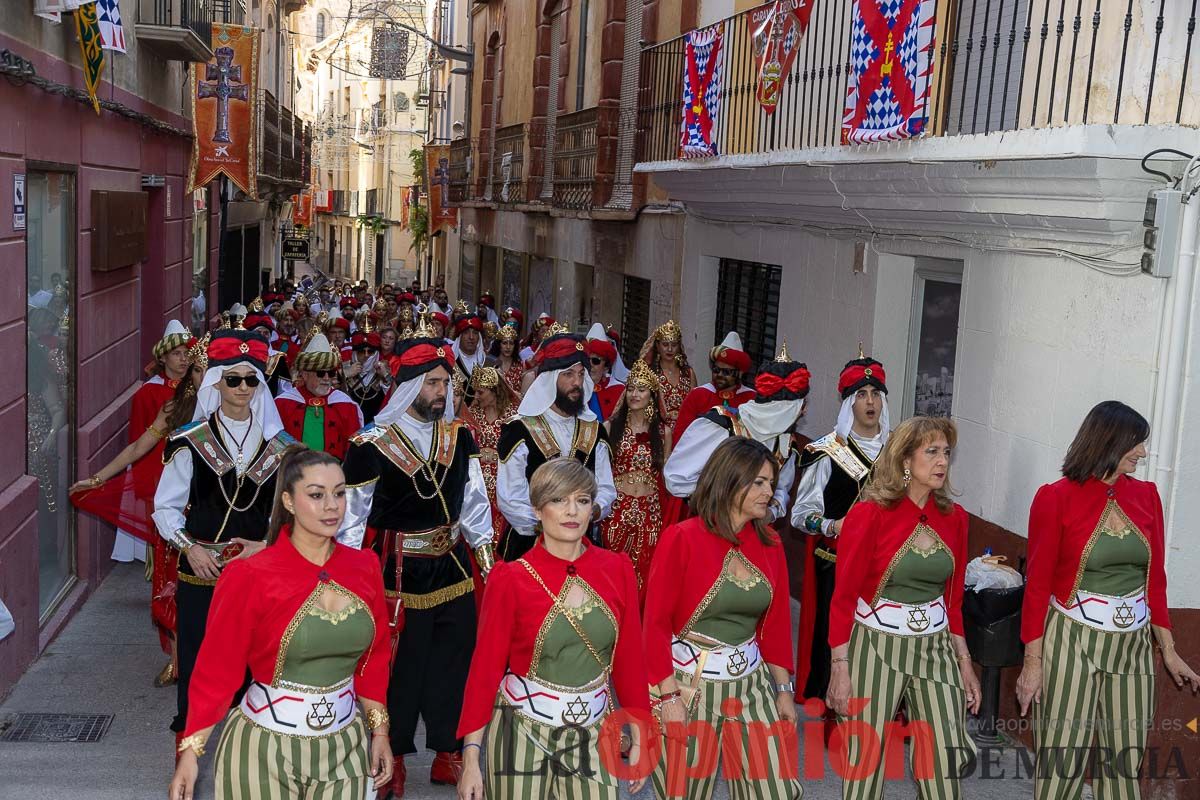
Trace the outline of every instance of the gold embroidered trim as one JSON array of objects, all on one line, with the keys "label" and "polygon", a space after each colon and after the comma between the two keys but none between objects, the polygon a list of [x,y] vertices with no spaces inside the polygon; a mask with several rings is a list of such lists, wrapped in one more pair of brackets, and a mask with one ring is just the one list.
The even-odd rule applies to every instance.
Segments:
[{"label": "gold embroidered trim", "polygon": [[[316,604],[307,612],[309,616],[318,618],[333,625],[336,625],[346,620],[360,610],[360,605],[352,601],[348,606],[339,611],[329,611]],[[365,606],[361,607],[365,610]]]},{"label": "gold embroidered trim", "polygon": [[277,684],[273,684],[271,688],[302,692],[309,694],[326,694],[335,692],[351,684],[353,677],[348,677],[331,686],[325,687],[318,687],[290,682],[281,680]]},{"label": "gold embroidered trim", "polygon": [[[758,575],[761,580],[766,581],[765,577],[760,570],[747,559],[741,552],[739,548],[731,548],[727,553],[723,561],[717,579],[703,597],[678,636],[682,638],[689,634],[713,600],[726,580],[734,581],[729,570],[729,564],[734,557],[738,558],[748,570]],[[767,587],[771,595],[771,601],[773,602],[774,589],[767,580]],[[750,586],[740,586],[740,588],[746,589]]]},{"label": "gold embroidered trim", "polygon": [[191,585],[209,587],[215,587],[217,580],[201,578],[187,573],[179,572],[178,579],[183,582]]},{"label": "gold embroidered trim", "polygon": [[921,553],[915,546],[916,539],[923,533],[932,537],[935,541],[935,549],[930,551],[930,555],[939,548],[944,548],[951,557],[953,571],[954,555],[935,530],[926,523],[921,522],[917,525],[909,536],[893,556],[879,583],[871,602],[871,606],[877,605],[882,597],[882,593],[896,567],[905,554],[911,549],[916,552]]},{"label": "gold embroidered trim", "polygon": [[[575,616],[569,613],[570,608],[564,601],[573,586],[578,585],[589,600],[593,601],[593,608],[599,608],[608,618],[613,627],[615,636],[619,637],[619,626],[615,617],[611,610],[588,583],[577,576],[568,576],[555,599],[557,605],[568,610],[568,614],[562,615],[569,620],[574,619],[577,623],[583,615]],[[554,604],[543,620],[536,637],[528,674],[535,675],[543,653],[544,642],[555,619],[560,615]],[[612,653],[608,654],[609,663],[607,667],[593,650],[593,655],[598,660],[604,674],[611,670]],[[532,569],[531,565],[526,567],[534,576],[540,578]],[[584,640],[585,645],[591,650],[590,641]],[[549,589],[539,580],[549,596]],[[575,624],[571,627],[577,630]]]},{"label": "gold embroidered trim", "polygon": [[475,588],[473,579],[468,578],[462,581],[429,593],[422,594],[400,593],[400,598],[404,607],[416,610],[426,610],[452,601],[472,592]]},{"label": "gold embroidered trim", "polygon": [[[1112,514],[1118,514],[1125,524],[1125,528],[1117,538],[1122,538],[1131,531],[1138,536],[1146,547],[1148,554],[1152,552],[1149,542],[1143,533],[1133,523],[1113,498],[1109,498],[1082,553],[1073,585],[1068,600],[1069,601],[1077,595],[1091,552],[1102,532],[1112,535],[1118,535],[1108,530],[1105,524]],[[1146,573],[1146,578],[1144,586],[1148,589],[1151,567],[1148,559]]]},{"label": "gold embroidered trim", "polygon": [[[271,684],[276,685],[281,682],[283,670],[291,641],[303,620],[305,616],[309,615],[314,607],[319,608],[317,601],[327,588],[351,600],[351,607],[356,602],[366,607],[366,603],[357,595],[348,589],[333,581],[317,582],[314,589],[301,605],[289,623],[281,640],[277,654],[275,667],[273,673]],[[371,643],[375,640],[375,624],[373,615],[367,614],[372,626]],[[363,653],[369,652],[370,648]]]}]

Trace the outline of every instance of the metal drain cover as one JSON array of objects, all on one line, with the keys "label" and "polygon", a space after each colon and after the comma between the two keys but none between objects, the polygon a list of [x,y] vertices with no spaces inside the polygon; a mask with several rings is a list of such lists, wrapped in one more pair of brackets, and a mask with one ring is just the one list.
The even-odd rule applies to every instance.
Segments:
[{"label": "metal drain cover", "polygon": [[113,719],[113,715],[61,714],[47,713],[20,713],[0,735],[0,741],[10,742],[63,743],[91,743],[98,742],[106,732]]}]

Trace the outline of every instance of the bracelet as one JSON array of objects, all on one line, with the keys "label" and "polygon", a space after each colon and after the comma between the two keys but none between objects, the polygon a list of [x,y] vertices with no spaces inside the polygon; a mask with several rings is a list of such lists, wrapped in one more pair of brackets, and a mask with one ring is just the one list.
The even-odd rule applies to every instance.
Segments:
[{"label": "bracelet", "polygon": [[681,698],[681,690],[678,689],[664,694],[660,694],[659,698],[660,702],[664,702],[672,699]]},{"label": "bracelet", "polygon": [[194,751],[197,757],[202,757],[205,753],[206,737],[199,734],[192,735],[181,740],[177,748],[177,752],[182,754],[186,750],[190,748]]},{"label": "bracelet", "polygon": [[481,744],[477,743],[464,743],[460,751],[461,752],[465,751],[469,747],[475,747],[482,750]]},{"label": "bracelet", "polygon": [[196,542],[189,536],[183,528],[177,530],[167,537],[165,537],[168,543],[180,552],[185,552]]},{"label": "bracelet", "polygon": [[390,715],[386,710],[374,708],[366,711],[366,719],[369,728],[373,730],[390,725]]},{"label": "bracelet", "polygon": [[1042,657],[1038,655],[1028,654],[1023,655],[1025,660],[1032,660],[1041,661]]},{"label": "bracelet", "polygon": [[164,440],[169,436],[169,431],[159,430],[153,423],[147,427],[147,431],[153,435],[156,438],[160,440]]},{"label": "bracelet", "polygon": [[86,481],[86,485],[92,488],[100,486],[104,481],[99,475],[95,475]]},{"label": "bracelet", "polygon": [[961,661],[970,661],[973,659],[969,653],[965,653],[963,654],[958,654],[957,659]]},{"label": "bracelet", "polygon": [[848,657],[838,657],[836,658],[831,658],[831,664],[842,663],[848,663],[849,659]]}]

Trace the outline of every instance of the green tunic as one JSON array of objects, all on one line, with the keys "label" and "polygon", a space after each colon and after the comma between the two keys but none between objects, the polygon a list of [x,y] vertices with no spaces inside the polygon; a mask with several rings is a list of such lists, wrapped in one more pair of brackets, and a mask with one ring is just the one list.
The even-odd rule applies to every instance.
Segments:
[{"label": "green tunic", "polygon": [[896,565],[881,592],[881,597],[911,605],[927,603],[944,594],[946,581],[952,576],[954,567],[953,559],[947,550],[939,543],[930,550],[922,551],[911,545]]},{"label": "green tunic", "polygon": [[754,637],[759,623],[770,604],[772,597],[770,585],[759,571],[743,560],[743,565],[750,569],[750,573],[746,579],[735,578],[729,570],[729,558],[717,582],[716,591],[712,598],[692,621],[690,630],[728,645],[740,644]]},{"label": "green tunic", "polygon": [[1117,533],[1104,528],[1097,534],[1085,565],[1079,588],[1085,591],[1123,598],[1144,588],[1150,556],[1146,540],[1129,525]]},{"label": "green tunic", "polygon": [[[361,717],[337,731],[323,736],[302,737],[282,734],[260,727],[235,708],[228,716],[217,751],[215,798],[219,800],[266,800],[270,798],[329,798],[333,800],[362,800],[372,782],[368,761],[369,734]],[[353,676],[359,658],[371,645],[375,627],[368,607],[356,597],[347,608],[339,612],[327,612],[314,603],[308,605],[287,647],[280,683],[320,689],[332,688]]]},{"label": "green tunic", "polygon": [[566,598],[572,586],[580,586],[586,596],[580,608],[567,608],[567,612],[587,637],[592,647],[603,662],[603,666],[578,634],[570,621],[560,613],[551,613],[544,622],[535,646],[535,657],[530,669],[530,677],[558,686],[571,687],[583,687],[592,684],[611,661],[617,633],[616,622],[606,605],[584,581],[569,577],[559,597]]}]

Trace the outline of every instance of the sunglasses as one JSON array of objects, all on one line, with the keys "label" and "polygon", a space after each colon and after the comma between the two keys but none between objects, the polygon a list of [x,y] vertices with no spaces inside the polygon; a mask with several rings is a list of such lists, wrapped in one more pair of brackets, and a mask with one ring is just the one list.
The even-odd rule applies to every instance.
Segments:
[{"label": "sunglasses", "polygon": [[593,357],[589,359],[591,364],[594,366],[598,366],[606,362],[601,358]]},{"label": "sunglasses", "polygon": [[365,352],[369,354],[374,354],[378,352],[378,348],[367,347],[363,349],[365,350]]},{"label": "sunglasses", "polygon": [[714,367],[712,370],[713,374],[724,376],[735,376],[739,374],[739,370],[735,368],[723,367]]},{"label": "sunglasses", "polygon": [[313,374],[320,378],[333,378],[337,374],[337,370],[313,370]]},{"label": "sunglasses", "polygon": [[254,388],[260,385],[260,379],[255,375],[241,376],[243,375],[229,375],[223,377],[224,382],[228,388],[235,388],[240,387],[244,381],[249,388]]}]

